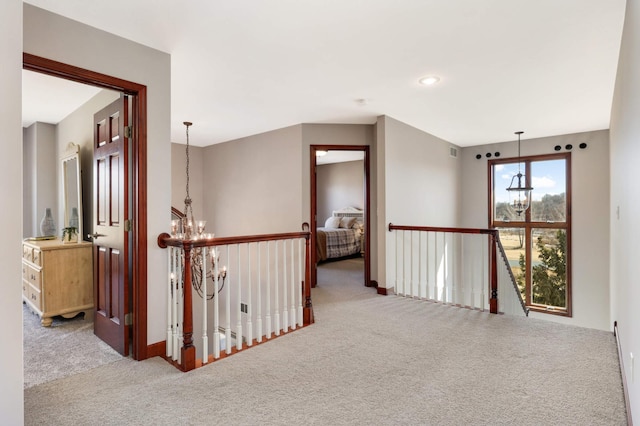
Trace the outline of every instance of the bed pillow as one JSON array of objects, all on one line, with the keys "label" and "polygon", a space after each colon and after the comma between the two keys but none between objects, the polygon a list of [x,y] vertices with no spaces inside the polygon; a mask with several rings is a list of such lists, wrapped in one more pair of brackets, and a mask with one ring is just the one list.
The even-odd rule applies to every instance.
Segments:
[{"label": "bed pillow", "polygon": [[325,221],[325,228],[339,228],[340,226],[340,218],[338,217],[332,217],[334,216],[330,217]]},{"label": "bed pillow", "polygon": [[342,217],[340,220],[340,228],[344,228],[348,229],[352,228],[352,227],[356,221],[356,218],[354,217]]}]

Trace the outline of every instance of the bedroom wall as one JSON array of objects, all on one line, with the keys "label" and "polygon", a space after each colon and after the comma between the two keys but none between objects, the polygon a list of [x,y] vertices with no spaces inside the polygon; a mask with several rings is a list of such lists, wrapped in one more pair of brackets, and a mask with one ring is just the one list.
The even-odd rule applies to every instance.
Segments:
[{"label": "bedroom wall", "polygon": [[611,316],[609,324],[617,320],[627,386],[632,414],[637,423],[640,416],[640,380],[633,377],[631,354],[640,355],[640,310],[638,306],[640,299],[640,287],[637,276],[638,242],[640,238],[640,228],[638,221],[640,214],[640,200],[638,196],[636,171],[640,160],[640,146],[637,141],[640,130],[640,78],[640,6],[638,0],[629,0],[627,4],[620,56],[611,116],[610,135],[610,162],[611,166],[610,195],[610,221],[611,245],[610,257],[611,305]]},{"label": "bedroom wall", "polygon": [[24,192],[27,198],[24,200],[25,212],[29,212],[28,216],[24,215],[23,228],[23,237],[37,236],[41,235],[39,226],[46,208],[50,208],[56,225],[56,230],[60,229],[60,224],[58,212],[56,148],[55,125],[39,122],[35,122],[25,130],[25,138],[23,142],[28,155],[23,158],[23,163],[25,179]]},{"label": "bedroom wall", "polygon": [[[149,187],[147,194],[147,230],[149,239],[147,243],[148,293],[148,344],[164,341],[166,333],[165,308],[166,304],[165,275],[167,259],[165,250],[158,248],[155,242],[157,235],[168,230],[170,220],[171,192],[157,188],[171,188],[171,162],[170,125],[171,121],[170,104],[171,84],[170,77],[171,59],[169,54],[155,50],[75,21],[54,14],[28,4],[23,4],[24,22],[23,43],[25,52],[146,85],[147,89],[147,176]],[[96,46],[100,46],[100,54],[96,54]]]},{"label": "bedroom wall", "polygon": [[[521,146],[521,156],[555,153],[554,146],[571,144],[575,147],[571,150],[572,179],[572,304],[573,318],[531,312],[530,317],[610,331],[612,325],[609,319],[609,157],[609,131],[597,131],[535,139],[522,139]],[[461,157],[463,166],[462,203],[462,226],[487,228],[488,224],[488,174],[486,153],[499,151],[502,158],[517,157],[517,141],[463,148]],[[587,143],[587,149],[577,148],[582,141]],[[479,161],[474,157],[478,154],[483,155]]]},{"label": "bedroom wall", "polygon": [[350,161],[345,162],[321,165],[317,166],[317,207],[318,225],[321,226],[327,218],[332,215],[332,211],[346,207],[356,207],[360,209],[364,208],[364,161]]},{"label": "bedroom wall", "polygon": [[[189,190],[192,201],[192,207],[195,221],[204,218],[204,203],[205,197],[203,193],[203,188],[205,181],[203,176],[204,156],[204,152],[205,148],[199,147],[189,146],[189,173],[190,177]],[[171,143],[171,168],[172,172],[171,189],[171,205],[184,213],[184,202],[186,195],[186,145],[179,143]]]},{"label": "bedroom wall", "polygon": [[385,255],[394,251],[394,240],[387,230],[388,223],[408,225],[439,226],[443,227],[458,226],[460,219],[461,200],[460,196],[461,174],[461,160],[449,156],[450,143],[387,116],[378,118],[378,165],[385,168],[378,176],[378,181],[383,181],[382,192],[378,191],[378,231],[385,239],[385,245],[378,246],[378,256],[387,260],[379,265],[378,276],[387,278],[385,283],[378,283],[382,287],[392,288],[392,280],[390,274],[393,269],[394,257]]},{"label": "bedroom wall", "polygon": [[[86,239],[87,234],[93,233],[93,201],[93,120],[94,114],[119,98],[120,94],[114,91],[103,90],[66,117],[55,126],[56,151],[55,155],[56,163],[55,175],[58,179],[57,191],[58,197],[57,223],[61,224],[64,217],[63,184],[61,179],[62,173],[61,159],[70,141],[80,146],[82,193],[83,233],[79,238]],[[60,224],[58,230],[63,229]]]},{"label": "bedroom wall", "polygon": [[2,70],[0,76],[0,124],[3,130],[2,152],[5,160],[0,170],[0,179],[11,184],[0,185],[0,200],[16,200],[10,208],[0,209],[0,223],[15,225],[5,226],[3,232],[4,244],[0,245],[0,268],[3,272],[3,279],[6,284],[13,283],[13,285],[0,285],[0,322],[5,326],[3,332],[3,349],[0,353],[0,410],[3,423],[10,425],[20,425],[24,423],[23,392],[22,323],[21,286],[17,284],[21,281],[21,252],[22,229],[19,225],[22,221],[22,193],[22,137],[21,113],[22,107],[21,92],[23,11],[21,0],[3,0],[0,4],[0,56],[2,60]]}]

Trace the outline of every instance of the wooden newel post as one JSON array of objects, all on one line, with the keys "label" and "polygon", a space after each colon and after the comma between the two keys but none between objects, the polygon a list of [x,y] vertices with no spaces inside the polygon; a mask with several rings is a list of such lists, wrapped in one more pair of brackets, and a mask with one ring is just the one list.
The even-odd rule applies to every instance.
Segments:
[{"label": "wooden newel post", "polygon": [[497,314],[498,312],[498,283],[497,260],[497,247],[496,234],[492,233],[490,236],[490,297],[489,303],[490,313]]},{"label": "wooden newel post", "polygon": [[192,288],[191,261],[190,257],[191,247],[184,245],[184,291],[183,324],[183,346],[181,350],[182,367],[184,371],[189,371],[195,369],[196,349],[193,345],[193,320],[192,297]]},{"label": "wooden newel post", "polygon": [[305,275],[304,292],[305,304],[303,310],[303,324],[308,325],[314,323],[314,319],[313,308],[311,298],[311,266],[310,262],[311,256],[311,252],[310,237],[308,234],[305,240]]}]

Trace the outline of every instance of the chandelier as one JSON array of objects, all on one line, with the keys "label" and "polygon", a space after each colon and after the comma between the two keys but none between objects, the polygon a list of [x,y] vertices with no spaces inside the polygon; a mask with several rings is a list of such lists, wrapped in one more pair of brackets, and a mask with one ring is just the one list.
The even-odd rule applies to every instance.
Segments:
[{"label": "chandelier", "polygon": [[[192,285],[194,289],[200,297],[210,300],[214,298],[216,293],[221,292],[224,287],[227,273],[225,266],[218,270],[219,260],[219,252],[217,248],[213,247],[209,249],[209,253],[205,256],[206,248],[196,247],[190,251]],[[206,221],[202,220],[194,221],[192,206],[192,201],[189,190],[190,176],[189,135],[189,127],[193,124],[187,121],[183,122],[186,128],[186,192],[184,214],[181,220],[171,220],[171,237],[186,240],[212,239],[215,234],[205,233]],[[215,284],[208,288],[212,288],[217,284],[219,288],[209,293],[204,291],[204,284],[208,278]]]},{"label": "chandelier", "polygon": [[518,131],[514,133],[518,135],[518,173],[512,177],[511,184],[506,190],[508,191],[510,199],[510,205],[516,213],[519,216],[529,208],[530,204],[532,187],[526,185],[526,176],[521,172],[520,153],[520,138],[524,131]]}]

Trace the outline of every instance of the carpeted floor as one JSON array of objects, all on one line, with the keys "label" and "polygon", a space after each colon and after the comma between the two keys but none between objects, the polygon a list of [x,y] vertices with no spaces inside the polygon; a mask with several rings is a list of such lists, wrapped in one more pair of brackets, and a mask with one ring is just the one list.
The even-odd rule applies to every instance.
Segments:
[{"label": "carpeted floor", "polygon": [[614,337],[611,333],[562,325],[528,318],[513,318],[390,296],[378,296],[374,289],[362,287],[361,266],[357,259],[324,264],[318,274],[319,285],[313,292],[316,324],[186,374],[181,373],[158,357],[141,362],[125,359],[25,390],[25,424],[71,425],[203,425],[226,424],[256,425],[305,424],[330,425],[395,425],[400,424],[461,425],[625,425],[626,418]]},{"label": "carpeted floor", "polygon": [[89,370],[122,359],[122,356],[93,334],[93,323],[92,318],[84,319],[83,314],[71,319],[55,317],[51,327],[42,327],[38,316],[30,311],[27,306],[23,303],[23,330],[24,386],[26,388]]}]

